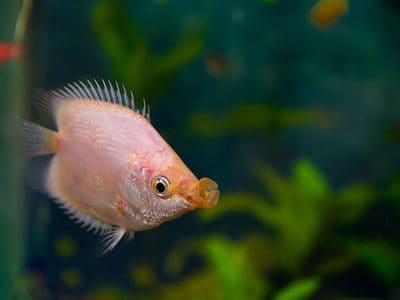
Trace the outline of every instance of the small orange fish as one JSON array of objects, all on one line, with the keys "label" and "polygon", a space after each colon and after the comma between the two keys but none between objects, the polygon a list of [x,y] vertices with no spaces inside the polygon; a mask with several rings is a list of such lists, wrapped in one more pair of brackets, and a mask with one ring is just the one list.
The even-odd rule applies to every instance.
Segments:
[{"label": "small orange fish", "polygon": [[70,84],[63,88],[40,95],[39,104],[48,108],[53,113],[58,129],[54,131],[26,121],[22,125],[27,150],[32,155],[43,155],[54,154],[44,180],[45,189],[74,219],[91,229],[99,230],[106,235],[104,242],[104,252],[112,249],[127,232],[132,238],[135,231],[148,230],[197,208],[211,208],[217,203],[219,196],[218,186],[213,180],[206,178],[198,180],[151,124],[149,110],[145,103],[142,110],[136,109],[132,93],[128,94],[123,87],[102,81],[101,86],[96,80]]},{"label": "small orange fish", "polygon": [[347,13],[349,9],[348,0],[319,0],[313,7],[310,13],[310,17],[313,23],[319,27],[328,27],[335,23],[339,18]]},{"label": "small orange fish", "polygon": [[9,60],[22,58],[24,53],[23,47],[21,44],[17,43],[10,43],[0,42],[0,64]]}]

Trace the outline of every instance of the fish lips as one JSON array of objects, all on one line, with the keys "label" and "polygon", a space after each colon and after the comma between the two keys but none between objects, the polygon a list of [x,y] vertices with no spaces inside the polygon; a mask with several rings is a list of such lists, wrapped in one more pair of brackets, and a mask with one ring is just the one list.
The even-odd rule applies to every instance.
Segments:
[{"label": "fish lips", "polygon": [[191,205],[191,209],[202,208],[211,208],[215,206],[218,201],[220,193],[218,189],[218,184],[214,181],[208,178],[204,178],[195,181],[190,179],[182,181],[180,185],[180,195],[187,200],[187,202]]}]

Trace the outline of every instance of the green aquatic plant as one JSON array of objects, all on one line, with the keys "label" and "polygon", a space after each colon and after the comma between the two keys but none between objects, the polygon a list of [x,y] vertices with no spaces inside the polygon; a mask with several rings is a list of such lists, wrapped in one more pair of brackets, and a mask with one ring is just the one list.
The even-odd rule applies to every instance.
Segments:
[{"label": "green aquatic plant", "polygon": [[[207,277],[213,276],[215,289],[204,294],[200,297],[189,297],[192,299],[248,299],[264,299],[269,289],[269,285],[268,280],[264,278],[255,265],[251,261],[252,254],[247,246],[243,243],[231,241],[224,237],[220,236],[208,236],[204,238],[185,241],[175,247],[168,256],[166,262],[166,268],[169,274],[175,275],[180,273],[183,268],[188,257],[194,254],[200,255],[205,260],[207,265],[202,271],[208,273]],[[206,291],[208,286],[203,285]],[[175,299],[185,299],[185,297],[178,298]]]},{"label": "green aquatic plant", "polygon": [[228,134],[235,134],[253,131],[268,133],[274,133],[282,129],[308,125],[327,126],[333,124],[333,118],[325,112],[315,109],[294,109],[273,107],[262,103],[248,103],[244,102],[236,105],[228,109],[222,115],[216,116],[212,116],[207,113],[199,112],[191,116],[187,122],[187,128],[192,132],[201,136],[210,137],[216,137]]},{"label": "green aquatic plant", "polygon": [[[266,242],[262,235],[255,234],[249,237],[246,237],[239,241],[230,241],[226,237],[216,236],[210,236],[200,239],[186,240],[176,246],[170,253],[166,261],[166,267],[169,273],[175,274],[179,274],[184,267],[187,260],[194,255],[200,255],[208,263],[202,272],[209,272],[208,278],[214,274],[214,284],[216,283],[217,289],[211,297],[196,297],[192,299],[264,299],[268,295],[268,299],[281,300],[294,300],[309,299],[318,289],[320,285],[320,281],[318,277],[302,278],[293,282],[282,288],[273,290],[272,282],[263,274],[265,263],[259,258],[263,257],[268,260],[271,253],[269,250],[271,245]],[[184,299],[184,297],[179,297],[175,299]]]},{"label": "green aquatic plant", "polygon": [[[379,191],[380,207],[384,206],[392,214],[387,214],[388,220],[384,220],[386,224],[390,224],[394,231],[384,230],[377,236],[371,235],[361,238],[342,236],[343,243],[350,253],[359,258],[382,282],[388,286],[396,286],[400,277],[400,245],[398,237],[400,213],[400,177],[397,173],[390,175],[387,182]],[[376,226],[380,226],[378,223]]]},{"label": "green aquatic plant", "polygon": [[399,245],[395,245],[394,243],[390,243],[388,239],[380,238],[357,238],[353,237],[344,240],[344,244],[348,251],[358,258],[358,260],[362,262],[387,285],[395,285],[400,277],[400,250]]},{"label": "green aquatic plant", "polygon": [[320,283],[320,279],[313,277],[307,278],[296,281],[290,284],[278,292],[273,299],[276,300],[303,300],[310,299],[314,294],[319,287]]},{"label": "green aquatic plant", "polygon": [[113,77],[126,85],[126,87],[134,91],[136,97],[140,98],[145,96],[153,99],[161,93],[171,84],[178,73],[181,70],[198,56],[203,47],[203,38],[201,33],[197,30],[184,33],[181,38],[177,41],[164,53],[160,53],[152,49],[150,39],[134,20],[130,17],[122,0],[101,0],[94,8],[92,16],[93,29],[100,44],[107,54],[110,60]]},{"label": "green aquatic plant", "polygon": [[[249,299],[264,299],[269,292],[270,288],[268,281],[260,275],[256,265],[251,262],[252,254],[247,246],[241,243],[232,241],[221,236],[209,236],[202,239],[193,239],[186,240],[179,244],[166,255],[166,270],[169,275],[178,278],[166,284],[155,279],[155,270],[142,262],[131,271],[135,281],[144,276],[152,278],[142,287],[146,287],[141,291],[132,292],[116,286],[107,285],[94,288],[82,298],[87,300],[98,299],[111,300],[134,299],[157,299],[180,300],[190,299],[209,300],[230,299],[234,300]],[[193,254],[201,256],[205,263],[204,267],[184,276],[180,274],[188,257]]]},{"label": "green aquatic plant", "polygon": [[[375,196],[375,192],[371,187],[361,184],[356,184],[345,187],[337,192],[333,192],[323,175],[308,160],[300,160],[295,164],[292,175],[289,179],[282,176],[273,169],[258,163],[254,168],[255,173],[264,186],[266,195],[262,196],[244,193],[234,193],[223,195],[219,204],[212,210],[206,210],[199,213],[200,217],[205,221],[212,221],[235,212],[247,213],[274,231],[270,243],[273,247],[277,263],[275,267],[294,275],[302,269],[312,253],[322,247],[329,248],[341,247],[327,237],[333,238],[334,231],[342,226],[350,224],[358,220]],[[349,262],[348,256],[344,253],[343,256],[326,258],[326,261],[337,260]],[[330,269],[325,266],[323,271],[328,272],[338,271],[332,265]]]}]

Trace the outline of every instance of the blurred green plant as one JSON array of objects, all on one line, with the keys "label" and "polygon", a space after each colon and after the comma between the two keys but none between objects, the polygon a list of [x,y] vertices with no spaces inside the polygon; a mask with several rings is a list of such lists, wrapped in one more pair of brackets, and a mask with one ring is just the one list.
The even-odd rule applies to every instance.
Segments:
[{"label": "blurred green plant", "polygon": [[[169,274],[175,275],[180,274],[188,257],[194,254],[200,255],[206,262],[206,268],[202,271],[207,273],[206,278],[214,277],[213,290],[208,289],[206,282],[199,282],[196,284],[204,287],[199,289],[203,293],[189,298],[194,299],[263,299],[269,290],[268,280],[264,278],[255,265],[251,261],[252,254],[247,246],[243,243],[231,241],[221,236],[206,236],[208,237],[198,239],[188,240],[175,247],[168,256],[166,262],[166,269]],[[173,299],[185,299],[184,294],[182,296]],[[169,288],[176,289],[176,285]]]},{"label": "blurred green plant", "polygon": [[[180,275],[188,257],[193,254],[201,255],[206,263],[203,268],[181,278],[177,281],[168,284],[152,281],[150,285],[146,284],[146,290],[138,293],[131,293],[120,288],[110,286],[97,288],[82,298],[87,300],[98,299],[110,300],[135,299],[162,299],[181,300],[188,299],[199,300],[230,299],[234,300],[251,299],[264,299],[269,291],[268,281],[260,275],[255,265],[250,262],[252,255],[246,245],[231,241],[221,236],[209,236],[202,239],[187,240],[177,246],[167,255],[166,270],[172,276]],[[143,270],[143,263],[137,265],[137,269],[133,271],[136,278]],[[146,268],[145,272],[147,277],[151,269]],[[154,278],[154,274],[149,275]]]},{"label": "blurred green plant", "polygon": [[[210,294],[206,297],[195,297],[194,299],[263,299],[268,295],[270,299],[283,300],[294,300],[309,299],[317,290],[321,282],[317,277],[300,279],[279,290],[273,292],[272,284],[263,272],[263,266],[266,260],[271,260],[269,249],[270,245],[263,235],[256,234],[236,242],[230,241],[223,237],[219,236],[209,236],[202,239],[194,239],[185,241],[175,247],[167,258],[166,263],[166,268],[169,273],[175,275],[180,273],[189,257],[195,255],[199,255],[204,258],[207,263],[205,270],[211,274],[215,272],[216,276],[217,290],[214,290],[214,294]],[[175,299],[184,299],[182,297]]]},{"label": "blurred green plant", "polygon": [[276,300],[302,300],[309,299],[315,293],[318,288],[320,284],[320,280],[317,278],[307,278],[300,280],[296,281],[290,284],[279,292],[273,299]]},{"label": "blurred green plant", "polygon": [[[358,238],[342,237],[342,242],[353,255],[357,257],[388,286],[396,286],[400,277],[400,245],[398,237],[398,229],[399,223],[393,225],[397,226],[394,233],[384,231],[377,237],[372,237],[368,236],[363,238],[359,237]],[[400,174],[394,174],[388,177],[388,181],[379,192],[380,204],[381,206],[385,206],[386,210],[391,212],[393,218],[400,220]]]},{"label": "blurred green plant", "polygon": [[92,18],[93,28],[100,44],[109,57],[113,73],[113,77],[119,81],[124,83],[126,87],[134,91],[137,98],[150,97],[153,101],[155,97],[161,94],[174,80],[178,72],[195,59],[200,53],[203,47],[203,38],[202,33],[197,30],[185,33],[166,53],[160,54],[152,51],[149,38],[132,18],[128,15],[127,10],[122,0],[101,0],[94,8]]},{"label": "blurred green plant", "polygon": [[373,239],[369,238],[361,239],[352,238],[345,241],[345,245],[349,251],[350,251],[356,256],[374,273],[386,284],[391,285],[398,283],[398,279],[400,278],[400,248],[397,246],[389,243],[388,240],[383,238],[379,239]]},{"label": "blurred green plant", "polygon": [[[246,235],[237,243],[218,236],[209,236],[184,241],[173,249],[166,259],[166,270],[175,276],[181,273],[187,261],[194,255],[201,255],[207,264],[201,271],[208,273],[207,278],[212,277],[219,282],[220,290],[214,290],[214,297],[205,294],[194,299],[236,299],[233,295],[250,295],[253,290],[252,299],[259,299],[268,295],[272,299],[309,299],[315,294],[324,278],[347,270],[358,261],[363,261],[363,255],[348,246],[347,242],[340,238],[340,228],[358,221],[367,208],[376,197],[375,189],[363,184],[353,184],[334,192],[320,171],[308,160],[299,160],[294,167],[291,177],[287,179],[271,168],[261,164],[254,165],[254,172],[262,183],[268,197],[245,193],[234,193],[223,195],[218,205],[211,210],[204,210],[198,213],[203,221],[211,222],[233,213],[247,214],[266,226],[274,231],[270,235],[260,232]],[[269,276],[277,272],[292,280],[285,287],[280,289],[274,286],[274,282],[269,280]],[[196,275],[192,280],[201,281],[202,276]],[[182,286],[178,285],[172,288],[182,292]],[[190,280],[186,277],[185,282]],[[355,238],[349,240],[354,242]]]},{"label": "blurred green plant", "polygon": [[330,115],[322,111],[314,109],[294,109],[273,107],[260,103],[247,103],[245,102],[232,107],[223,114],[219,116],[210,116],[209,114],[200,112],[193,115],[187,120],[187,128],[196,134],[208,137],[216,137],[228,134],[234,134],[252,131],[257,131],[265,133],[274,133],[283,129],[292,127],[296,127],[304,125],[309,125],[328,126],[332,124],[334,120]]},{"label": "blurred green plant", "polygon": [[[335,230],[343,226],[356,222],[375,197],[375,191],[371,187],[361,184],[354,184],[343,188],[337,192],[333,192],[322,174],[308,160],[300,160],[295,164],[291,178],[287,179],[282,176],[273,169],[264,165],[258,164],[254,166],[254,172],[261,181],[269,198],[251,194],[237,193],[223,195],[218,205],[213,210],[203,210],[199,214],[204,221],[212,221],[233,212],[248,213],[267,227],[273,229],[275,233],[271,239],[270,244],[276,264],[267,266],[295,275],[305,269],[310,270],[310,266],[305,266],[310,256],[321,248],[330,249],[340,247],[339,243],[335,238]],[[349,265],[351,254],[342,252],[341,256],[337,254],[324,258],[314,271],[324,271],[323,274],[341,271]],[[330,262],[330,268],[324,262]],[[338,264],[332,264],[335,260]]]}]

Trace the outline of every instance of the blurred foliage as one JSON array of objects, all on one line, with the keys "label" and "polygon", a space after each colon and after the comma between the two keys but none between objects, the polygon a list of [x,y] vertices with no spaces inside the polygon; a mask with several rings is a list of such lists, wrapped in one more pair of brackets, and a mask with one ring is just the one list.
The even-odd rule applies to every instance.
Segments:
[{"label": "blurred foliage", "polygon": [[[155,299],[169,299],[173,300],[188,299],[211,299],[230,299],[234,300],[249,299],[264,299],[268,291],[268,286],[258,272],[254,265],[249,262],[251,255],[245,247],[239,243],[230,241],[223,237],[219,236],[210,236],[203,240],[193,240],[187,241],[178,248],[173,250],[168,256],[166,269],[169,274],[175,276],[182,271],[186,258],[191,254],[195,253],[201,256],[208,264],[202,269],[198,270],[176,282],[167,284],[155,281],[150,284],[147,281],[145,290],[141,292],[135,293],[125,290],[119,287],[103,286],[92,291],[79,299],[91,300],[94,299],[98,300]],[[149,276],[155,279],[154,270],[146,268],[145,271],[140,263],[134,271],[136,279],[138,274],[143,271],[149,275],[149,271],[154,274]],[[63,298],[68,299],[69,295]],[[181,253],[185,256],[180,257]]]},{"label": "blurred foliage", "polygon": [[152,269],[152,266],[148,264],[142,263],[144,264],[139,264],[131,268],[130,273],[131,279],[133,283],[141,287],[149,287],[155,284],[156,282],[156,277]]},{"label": "blurred foliage", "polygon": [[[208,263],[210,268],[209,273],[216,269],[219,279],[218,287],[222,288],[221,293],[210,294],[207,298],[197,297],[191,299],[264,299],[269,294],[269,298],[283,300],[307,299],[315,293],[319,286],[319,280],[316,278],[303,279],[295,282],[279,290],[272,297],[272,283],[265,277],[263,265],[263,260],[272,260],[275,258],[270,256],[269,247],[272,245],[261,235],[256,234],[239,242],[229,241],[222,237],[215,236],[183,242],[174,249],[168,258],[166,267],[169,273],[175,274],[181,272],[187,259],[194,254],[200,254]],[[213,264],[217,262],[217,266]]]},{"label": "blurred foliage", "polygon": [[[211,221],[233,212],[248,213],[267,227],[275,230],[275,235],[270,242],[274,253],[275,268],[282,270],[294,275],[300,271],[306,269],[304,265],[317,248],[323,247],[328,248],[337,246],[332,244],[332,239],[336,229],[357,221],[375,197],[375,191],[371,187],[361,184],[354,184],[343,188],[337,192],[333,192],[323,175],[307,160],[300,160],[295,164],[291,178],[286,179],[270,167],[260,164],[254,165],[254,172],[262,183],[267,194],[265,197],[243,193],[226,194],[222,196],[218,206],[211,210],[203,210],[199,214],[204,221]],[[329,269],[325,268],[325,273],[342,271],[335,268]],[[326,261],[334,259],[327,256]],[[343,253],[343,260],[348,255]],[[342,267],[348,267],[345,263]]]},{"label": "blurred foliage", "polygon": [[56,254],[61,257],[64,258],[70,257],[76,255],[77,249],[76,243],[75,242],[73,238],[71,237],[63,236],[65,237],[61,237],[56,240],[54,246]]},{"label": "blurred foliage", "polygon": [[[255,265],[251,263],[251,258],[252,254],[246,244],[234,242],[230,241],[223,237],[217,236],[209,236],[203,239],[188,240],[177,246],[170,254],[166,262],[166,268],[169,273],[174,275],[179,274],[182,270],[188,257],[193,254],[199,254],[207,263],[206,269],[208,274],[207,277],[214,276],[215,288],[200,297],[196,295],[195,299],[263,299],[268,290],[268,281],[264,279]],[[175,299],[186,299],[183,295]],[[205,285],[202,291],[208,290]],[[202,282],[197,282],[198,286]]]},{"label": "blurred foliage", "polygon": [[201,33],[197,31],[189,32],[184,33],[180,40],[176,41],[174,45],[163,54],[153,52],[151,48],[150,40],[135,21],[129,16],[122,0],[103,0],[98,2],[97,6],[94,8],[92,20],[95,33],[100,44],[104,49],[109,57],[114,78],[119,81],[124,83],[126,87],[134,91],[136,97],[141,98],[145,96],[153,100],[166,89],[173,81],[177,73],[198,56],[203,47],[203,38]]},{"label": "blurred foliage", "polygon": [[66,286],[69,288],[77,288],[81,285],[82,281],[81,275],[77,269],[73,269],[69,268],[70,269],[61,270],[59,276],[61,280],[64,284]]},{"label": "blurred foliage", "polygon": [[202,136],[219,136],[227,134],[237,134],[252,131],[257,131],[265,133],[275,133],[283,129],[309,125],[328,126],[334,123],[333,117],[322,111],[310,109],[295,109],[272,107],[264,104],[250,103],[244,102],[226,110],[221,116],[211,116],[208,114],[200,112],[192,115],[187,122],[187,126],[190,131]]},{"label": "blurred foliage", "polygon": [[363,240],[352,238],[345,243],[349,251],[353,252],[363,262],[382,280],[389,285],[398,283],[400,276],[400,248],[396,248],[389,244],[383,239],[378,240],[364,239]]},{"label": "blurred foliage", "polygon": [[319,280],[316,278],[306,278],[308,279],[303,279],[295,282],[286,287],[277,294],[274,298],[274,300],[298,300],[309,299],[315,292],[319,286]]}]

